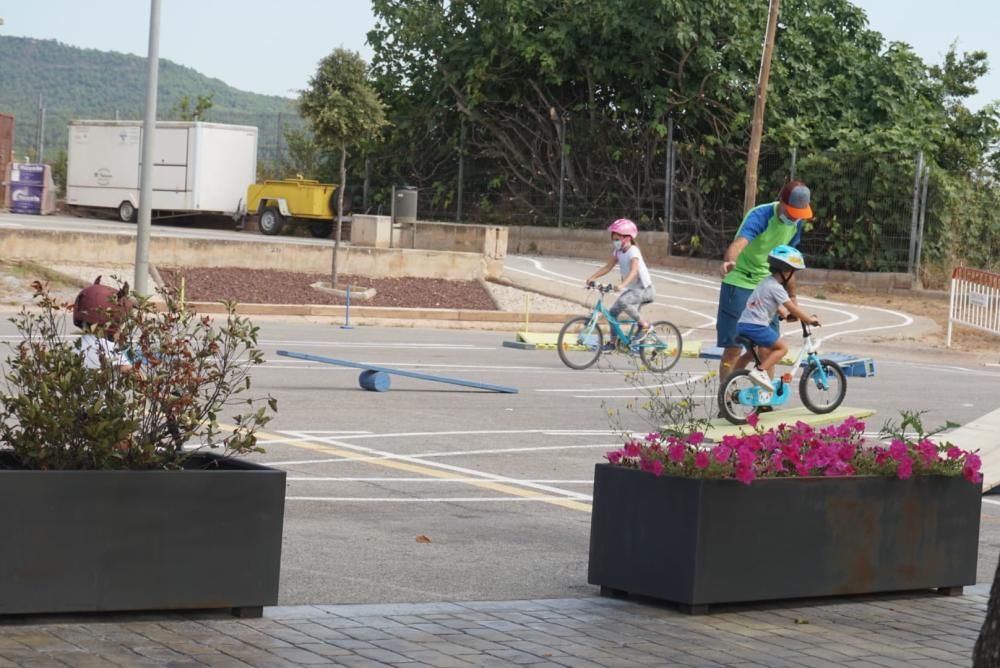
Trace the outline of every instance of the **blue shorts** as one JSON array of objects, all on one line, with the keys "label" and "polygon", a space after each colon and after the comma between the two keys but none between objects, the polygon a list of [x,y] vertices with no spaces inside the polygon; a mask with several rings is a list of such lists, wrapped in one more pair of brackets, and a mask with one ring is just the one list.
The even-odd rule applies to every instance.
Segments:
[{"label": "blue shorts", "polygon": [[752,340],[756,345],[769,348],[773,347],[780,337],[780,334],[774,330],[771,326],[746,323],[738,323],[737,332],[741,335],[745,336]]},{"label": "blue shorts", "polygon": [[[717,332],[717,346],[724,348],[740,347],[734,340],[737,334],[737,323],[753,290],[722,283],[720,291],[716,328]],[[776,314],[770,326],[774,330],[776,338],[779,334],[779,321]]]}]

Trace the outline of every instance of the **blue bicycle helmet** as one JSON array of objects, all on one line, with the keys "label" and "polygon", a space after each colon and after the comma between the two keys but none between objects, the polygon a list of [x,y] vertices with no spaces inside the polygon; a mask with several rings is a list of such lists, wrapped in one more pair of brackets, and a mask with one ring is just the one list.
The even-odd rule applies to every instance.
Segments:
[{"label": "blue bicycle helmet", "polygon": [[800,251],[788,245],[779,245],[770,251],[768,255],[768,266],[771,271],[794,271],[806,268],[804,258]]}]

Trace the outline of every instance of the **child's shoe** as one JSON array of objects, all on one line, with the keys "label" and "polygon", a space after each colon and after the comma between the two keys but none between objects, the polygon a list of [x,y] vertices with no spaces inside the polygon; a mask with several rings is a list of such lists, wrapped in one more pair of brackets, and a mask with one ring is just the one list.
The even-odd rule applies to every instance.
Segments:
[{"label": "child's shoe", "polygon": [[617,348],[617,342],[609,341],[604,343],[601,349],[602,352],[607,353],[614,352]]},{"label": "child's shoe", "polygon": [[766,372],[761,369],[754,369],[749,372],[750,379],[756,384],[770,392],[774,392],[774,388],[770,378]]},{"label": "child's shoe", "polygon": [[637,345],[641,343],[646,339],[649,334],[651,330],[650,325],[645,327],[639,327],[635,335],[632,340],[632,345]]}]

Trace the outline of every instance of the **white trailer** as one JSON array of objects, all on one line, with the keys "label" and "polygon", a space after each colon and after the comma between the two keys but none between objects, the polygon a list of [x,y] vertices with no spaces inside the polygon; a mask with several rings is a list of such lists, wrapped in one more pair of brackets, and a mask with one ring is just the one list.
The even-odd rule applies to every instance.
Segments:
[{"label": "white trailer", "polygon": [[[247,187],[256,181],[257,127],[200,122],[159,121],[156,125],[154,155],[152,208],[157,215],[169,215],[199,213],[228,215],[237,220],[244,216]],[[127,222],[134,221],[138,210],[143,126],[142,121],[102,121],[81,120],[69,122],[66,202],[71,206],[115,208],[120,219]]]}]

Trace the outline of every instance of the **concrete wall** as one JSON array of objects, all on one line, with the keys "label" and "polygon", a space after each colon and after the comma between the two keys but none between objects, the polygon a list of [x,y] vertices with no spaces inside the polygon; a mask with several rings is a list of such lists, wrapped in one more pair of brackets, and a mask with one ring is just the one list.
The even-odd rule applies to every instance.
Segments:
[{"label": "concrete wall", "polygon": [[392,226],[391,217],[362,214],[352,216],[351,245],[384,248],[396,248],[478,253],[492,259],[501,260],[507,255],[508,233],[506,227],[429,221],[399,222]]},{"label": "concrete wall", "polygon": [[[224,241],[181,237],[153,236],[150,245],[150,264],[167,267],[215,267],[219,266],[317,273],[330,272],[333,246],[262,241]],[[457,279],[483,278],[502,275],[503,262],[480,254],[426,250],[369,248],[342,246],[338,261],[338,270],[344,273],[376,277],[400,276]],[[135,259],[135,236],[130,234],[99,232],[67,232],[36,230],[0,229],[0,244],[5,258],[31,260],[42,264],[59,262],[68,263],[133,264]]]},{"label": "concrete wall", "polygon": [[[588,230],[531,226],[509,226],[508,231],[508,246],[512,254],[540,255],[577,257],[605,261],[610,257],[612,250],[610,234],[602,230]],[[637,242],[647,263],[661,265],[665,265],[668,259],[667,250],[667,234],[663,232],[651,232],[641,231]]]},{"label": "concrete wall", "polygon": [[[611,253],[610,237],[607,232],[600,230],[563,229],[531,226],[510,226],[509,231],[511,252],[515,254],[542,255],[585,258],[605,262]],[[800,281],[804,284],[846,284],[861,288],[888,290],[910,289],[916,287],[911,276],[905,273],[862,272],[820,269],[808,269],[800,274]],[[637,240],[647,264],[718,276],[721,259],[706,259],[667,255],[667,233],[642,231]]]},{"label": "concrete wall", "polygon": [[350,239],[352,245],[381,248],[387,248],[391,246],[391,216],[360,214],[354,214],[352,218]]}]

